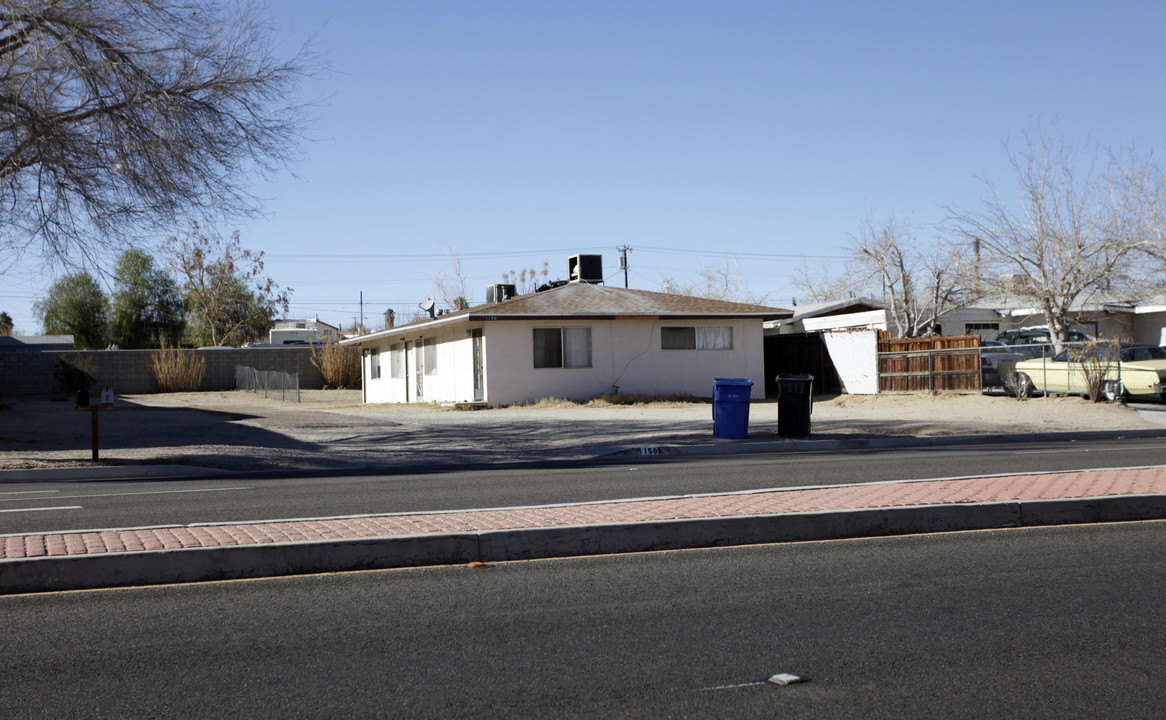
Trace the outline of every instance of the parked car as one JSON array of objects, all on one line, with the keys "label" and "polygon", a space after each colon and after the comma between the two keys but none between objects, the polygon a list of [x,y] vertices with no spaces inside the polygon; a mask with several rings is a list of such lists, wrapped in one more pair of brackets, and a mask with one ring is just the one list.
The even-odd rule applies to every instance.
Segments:
[{"label": "parked car", "polygon": [[[1008,345],[1052,343],[1052,332],[1046,327],[1028,327],[1014,330],[1000,331],[996,336],[995,341]],[[1066,342],[1084,342],[1091,339],[1080,331],[1069,331],[1066,338]]]},{"label": "parked car", "polygon": [[[1016,347],[1018,352],[1029,358],[1054,355],[1054,349],[1052,333],[1046,326],[1036,326],[998,332],[995,340],[1009,346]],[[1088,342],[1091,338],[1078,331],[1069,331],[1066,335],[1066,342],[1073,343]]]},{"label": "parked car", "polygon": [[1013,351],[1010,347],[999,341],[982,340],[980,354],[981,362],[981,383],[983,388],[994,387],[1003,387],[1003,381],[1000,374],[1001,366],[1007,366],[1026,359],[1025,355]]},{"label": "parked car", "polygon": [[1051,393],[1088,394],[1089,390],[1083,364],[1094,364],[1104,373],[1100,390],[1105,398],[1112,401],[1130,399],[1158,399],[1166,401],[1166,349],[1152,346],[1124,346],[1111,348],[1101,345],[1089,348],[1071,347],[1050,358],[1033,358],[1016,363],[1017,378],[1026,394],[1034,392]]}]

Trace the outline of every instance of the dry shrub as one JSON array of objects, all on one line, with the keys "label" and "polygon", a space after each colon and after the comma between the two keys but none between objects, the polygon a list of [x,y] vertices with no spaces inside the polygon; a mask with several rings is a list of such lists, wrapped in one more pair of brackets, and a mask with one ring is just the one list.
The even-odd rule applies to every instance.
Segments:
[{"label": "dry shrub", "polygon": [[1007,393],[1019,400],[1025,399],[1031,390],[1028,386],[1028,379],[1023,379],[1024,375],[1016,373],[1015,362],[1002,362],[997,365],[997,370],[1001,379],[1002,384]]},{"label": "dry shrub", "polygon": [[1113,375],[1117,367],[1117,360],[1120,356],[1120,345],[1114,342],[1102,341],[1088,342],[1083,346],[1074,350],[1070,349],[1070,358],[1077,360],[1080,364],[1080,369],[1085,381],[1087,397],[1093,402],[1101,402],[1103,398],[1103,388],[1105,381]]},{"label": "dry shrub", "polygon": [[313,346],[312,353],[312,362],[320,371],[326,386],[335,388],[358,387],[361,381],[361,358],[359,349],[353,346],[341,346],[332,339],[322,344]]},{"label": "dry shrub", "polygon": [[195,392],[199,390],[206,371],[205,359],[193,351],[174,349],[162,349],[151,354],[152,369],[160,392]]},{"label": "dry shrub", "polygon": [[586,404],[599,406],[612,405],[637,405],[659,403],[708,404],[711,398],[701,398],[688,393],[677,393],[657,395],[630,393],[620,394],[606,393],[591,400]]}]

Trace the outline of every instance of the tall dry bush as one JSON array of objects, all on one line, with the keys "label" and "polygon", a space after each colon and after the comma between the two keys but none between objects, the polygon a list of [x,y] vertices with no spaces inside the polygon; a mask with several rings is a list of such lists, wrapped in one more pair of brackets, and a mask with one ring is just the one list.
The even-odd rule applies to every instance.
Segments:
[{"label": "tall dry bush", "polygon": [[312,349],[312,363],[319,369],[327,387],[340,388],[360,386],[361,378],[361,356],[358,348],[350,346],[341,346],[333,340],[329,340],[322,344],[314,345]]},{"label": "tall dry bush", "polygon": [[206,371],[206,360],[195,352],[176,349],[162,349],[151,354],[152,369],[160,392],[194,392],[199,390]]},{"label": "tall dry bush", "polygon": [[1104,400],[1103,391],[1105,383],[1115,372],[1120,354],[1120,346],[1117,342],[1103,341],[1090,342],[1079,348],[1070,349],[1069,355],[1071,360],[1077,360],[1080,364],[1080,369],[1084,377],[1088,398],[1093,402],[1100,402]]}]

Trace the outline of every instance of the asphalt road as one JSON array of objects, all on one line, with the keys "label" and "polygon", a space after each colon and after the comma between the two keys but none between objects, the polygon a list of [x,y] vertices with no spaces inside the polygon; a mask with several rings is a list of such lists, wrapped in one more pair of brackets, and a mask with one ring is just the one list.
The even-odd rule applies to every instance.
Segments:
[{"label": "asphalt road", "polygon": [[[1054,718],[1142,718],[1166,716],[1166,615],[1166,523],[1149,522],[828,542],[502,564],[483,568],[449,567],[0,598],[6,638],[0,653],[0,704],[6,717],[515,717]],[[761,682],[779,672],[800,675],[810,682],[785,686]]]},{"label": "asphalt road", "polygon": [[1166,439],[1140,439],[1024,445],[983,445],[946,448],[684,457],[667,459],[470,469],[444,467],[371,473],[238,475],[204,479],[13,484],[0,484],[0,534],[12,533],[333,516],[518,506],[878,481],[1166,464]]}]

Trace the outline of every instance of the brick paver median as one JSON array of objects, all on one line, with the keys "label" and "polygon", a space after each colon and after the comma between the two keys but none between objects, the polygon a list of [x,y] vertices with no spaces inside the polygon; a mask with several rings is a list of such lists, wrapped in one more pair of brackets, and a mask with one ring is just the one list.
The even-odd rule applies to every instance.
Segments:
[{"label": "brick paver median", "polygon": [[434,533],[456,533],[507,529],[642,522],[887,507],[1096,497],[1166,493],[1166,467],[1045,474],[951,480],[898,482],[659,499],[606,502],[574,505],[289,521],[101,531],[97,532],[16,535],[0,537],[0,560],[264,544],[377,538]]}]

